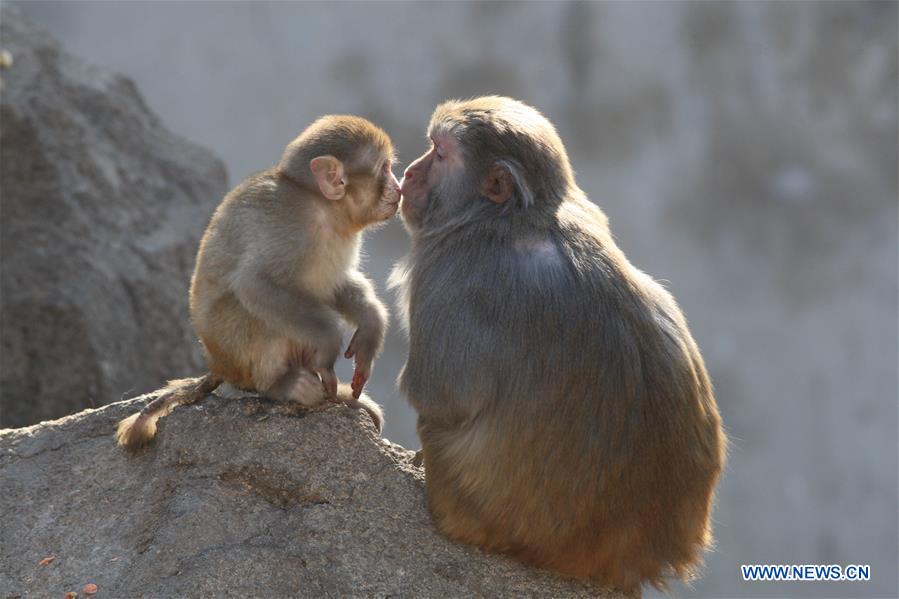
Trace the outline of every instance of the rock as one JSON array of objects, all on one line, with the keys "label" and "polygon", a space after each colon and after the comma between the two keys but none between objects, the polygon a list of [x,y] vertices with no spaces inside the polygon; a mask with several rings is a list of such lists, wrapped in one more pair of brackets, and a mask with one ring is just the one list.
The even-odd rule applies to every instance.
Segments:
[{"label": "rock", "polygon": [[14,8],[4,4],[0,21],[2,48],[12,60],[0,73],[3,85],[0,100],[0,252],[4,260],[0,276],[2,344],[0,351],[0,426],[21,426],[154,389],[167,379],[200,373],[205,364],[188,320],[188,285],[198,242],[212,211],[227,189],[224,165],[209,152],[186,142],[166,130],[148,109],[130,79],[86,65],[64,52],[55,41],[29,24]]},{"label": "rock", "polygon": [[307,413],[257,396],[232,399],[211,396],[193,406],[179,408],[161,421],[156,441],[140,454],[131,457],[113,444],[115,422],[142,406],[147,396],[22,429],[0,431],[0,509],[4,515],[0,551],[0,597],[57,597],[95,583],[100,597],[247,596],[251,597],[322,596],[411,597],[529,596],[622,598],[622,594],[571,581],[444,539],[434,530],[425,506],[423,471],[411,465],[413,453],[377,436],[366,414],[340,406]]}]

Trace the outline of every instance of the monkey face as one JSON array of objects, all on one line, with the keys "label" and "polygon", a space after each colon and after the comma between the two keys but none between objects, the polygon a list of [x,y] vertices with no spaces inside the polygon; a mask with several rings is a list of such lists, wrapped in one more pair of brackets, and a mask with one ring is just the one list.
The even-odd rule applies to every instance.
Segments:
[{"label": "monkey face", "polygon": [[400,184],[392,171],[390,160],[386,160],[381,168],[372,172],[351,175],[349,179],[355,184],[351,185],[347,200],[350,207],[352,221],[363,227],[375,223],[388,220],[395,215],[398,209],[400,200]]},{"label": "monkey face", "polygon": [[431,148],[406,168],[401,186],[402,202],[402,215],[407,224],[415,226],[419,223],[434,189],[450,178],[454,178],[464,171],[464,161],[459,142],[449,134],[431,134]]},{"label": "monkey face", "polygon": [[379,205],[386,209],[389,214],[386,218],[392,217],[397,211],[401,197],[401,187],[400,183],[395,176],[392,170],[392,164],[388,161],[384,167],[384,172],[381,183],[382,191],[379,201]]},{"label": "monkey face", "polygon": [[386,220],[394,216],[398,209],[401,197],[400,184],[393,172],[391,162],[387,161],[378,177],[378,186],[379,192],[374,203],[372,215],[374,220]]}]

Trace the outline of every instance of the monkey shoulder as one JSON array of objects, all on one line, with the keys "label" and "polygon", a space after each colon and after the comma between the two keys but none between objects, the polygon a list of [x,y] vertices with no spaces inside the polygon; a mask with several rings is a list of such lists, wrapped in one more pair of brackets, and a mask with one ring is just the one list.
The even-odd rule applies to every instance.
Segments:
[{"label": "monkey shoulder", "polygon": [[222,206],[232,211],[251,211],[256,210],[277,213],[281,210],[300,207],[308,202],[303,201],[310,192],[275,169],[267,169],[250,175],[237,184],[225,197]]},{"label": "monkey shoulder", "polygon": [[604,214],[592,204],[586,206],[575,206],[570,218],[563,220],[560,229],[563,240],[561,245],[575,267],[577,284],[574,296],[575,303],[593,306],[593,310],[580,312],[579,317],[588,328],[603,332],[603,338],[621,346],[635,343],[643,348],[644,353],[661,351],[672,360],[683,360],[682,341],[690,338],[685,319],[672,294],[658,281],[632,264],[614,242]]},{"label": "monkey shoulder", "polygon": [[402,270],[407,276],[402,298],[408,309],[410,334],[421,341],[419,353],[449,346],[465,347],[464,355],[474,360],[468,367],[478,369],[484,364],[474,357],[495,354],[495,349],[512,343],[517,346],[520,333],[531,326],[550,333],[561,324],[559,315],[577,311],[575,271],[558,238],[550,232],[533,232],[525,235],[481,237],[435,247],[425,255],[417,255],[411,262],[413,268]]},{"label": "monkey shoulder", "polygon": [[563,251],[558,237],[549,233],[533,233],[516,237],[507,244],[507,252],[510,256],[513,269],[526,280],[533,280],[533,276],[539,278],[547,277],[554,278],[568,270],[571,266],[570,256]]},{"label": "monkey shoulder", "polygon": [[210,223],[209,232],[233,230],[246,231],[249,236],[254,236],[270,222],[278,222],[278,211],[279,197],[286,193],[281,183],[264,171],[249,176],[236,185],[224,198],[216,210]]},{"label": "monkey shoulder", "polygon": [[254,236],[274,237],[283,242],[289,242],[294,248],[298,244],[305,246],[311,245],[320,220],[315,204],[308,199],[308,192],[289,179],[273,170],[253,174],[243,181],[232,193],[234,197],[229,208],[233,218],[247,222],[247,230]]}]

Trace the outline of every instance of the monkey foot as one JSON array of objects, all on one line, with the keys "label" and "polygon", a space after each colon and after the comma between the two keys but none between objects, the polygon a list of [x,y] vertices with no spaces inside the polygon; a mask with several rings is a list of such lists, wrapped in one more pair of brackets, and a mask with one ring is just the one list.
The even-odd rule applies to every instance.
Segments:
[{"label": "monkey foot", "polygon": [[288,392],[288,399],[309,407],[320,405],[324,401],[325,396],[321,381],[315,374],[308,371],[303,371],[296,379]]}]

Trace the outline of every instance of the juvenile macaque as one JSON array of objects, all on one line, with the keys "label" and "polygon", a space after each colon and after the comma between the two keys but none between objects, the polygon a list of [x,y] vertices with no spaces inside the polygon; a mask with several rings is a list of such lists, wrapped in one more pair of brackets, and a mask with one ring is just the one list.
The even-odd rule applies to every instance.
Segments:
[{"label": "juvenile macaque", "polygon": [[412,239],[410,254],[393,272],[411,344],[399,386],[417,412],[429,506],[438,529],[451,538],[513,555],[530,564],[632,591],[645,581],[661,587],[667,577],[691,578],[711,540],[710,513],[715,485],[724,464],[726,442],[704,363],[673,298],[655,281],[631,265],[612,239],[605,216],[576,185],[565,149],[552,124],[534,109],[509,98],[488,97],[444,103],[436,109],[429,126],[430,150],[407,168],[402,185],[402,214]]},{"label": "juvenile macaque", "polygon": [[[154,438],[157,419],[177,405],[197,401],[224,382],[277,399],[313,406],[335,399],[367,411],[380,431],[383,419],[380,407],[361,392],[383,343],[388,315],[369,281],[358,270],[362,229],[393,217],[399,204],[399,184],[391,170],[394,151],[388,135],[365,119],[351,116],[326,116],[316,121],[287,147],[278,166],[245,179],[225,197],[213,216],[200,245],[190,291],[190,307],[193,324],[205,350],[209,372],[202,377],[171,382],[168,392],[119,424],[116,438],[126,449],[135,450]],[[344,356],[355,359],[356,367],[351,386],[339,385],[333,367],[342,346],[341,318],[357,327]]]}]

